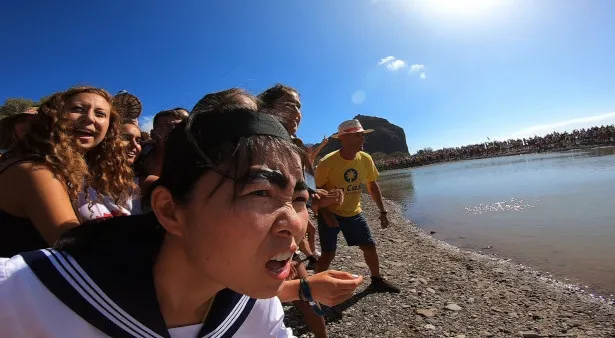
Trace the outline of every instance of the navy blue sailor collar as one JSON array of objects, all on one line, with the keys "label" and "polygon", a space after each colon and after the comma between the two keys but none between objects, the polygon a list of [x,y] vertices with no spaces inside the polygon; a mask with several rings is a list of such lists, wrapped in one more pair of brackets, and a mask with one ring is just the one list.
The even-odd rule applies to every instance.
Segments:
[{"label": "navy blue sailor collar", "polygon": [[[112,337],[170,338],[165,322],[160,312],[153,281],[152,264],[134,264],[129,255],[122,255],[123,259],[112,258],[85,252],[77,256],[71,256],[65,252],[53,249],[44,249],[20,254],[41,282],[60,300],[82,318],[101,331]],[[232,337],[246,319],[255,304],[256,300],[225,288],[216,295],[209,314],[196,338],[221,338]]]}]

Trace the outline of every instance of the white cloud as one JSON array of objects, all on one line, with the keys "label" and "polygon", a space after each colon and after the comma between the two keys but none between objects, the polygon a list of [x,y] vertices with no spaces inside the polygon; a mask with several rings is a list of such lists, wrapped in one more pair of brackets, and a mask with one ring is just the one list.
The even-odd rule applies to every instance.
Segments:
[{"label": "white cloud", "polygon": [[425,66],[421,64],[412,64],[409,69],[411,73],[417,72],[423,70]]},{"label": "white cloud", "polygon": [[[408,63],[402,59],[398,59],[393,56],[388,56],[381,59],[378,64],[380,66],[385,66],[390,71],[395,72],[408,67]],[[421,64],[413,64],[409,66],[409,74],[419,73],[419,78],[424,80],[427,76],[425,72],[424,73],[425,66]]]},{"label": "white cloud", "polygon": [[501,139],[505,140],[510,139],[527,138],[537,136],[542,136],[556,131],[558,132],[571,131],[575,129],[589,128],[590,127],[600,125],[606,125],[615,124],[615,112],[572,119],[553,123],[531,126],[518,131],[511,135]]},{"label": "white cloud", "polygon": [[397,59],[397,60],[391,62],[387,64],[386,65],[387,69],[391,71],[397,71],[406,67],[407,65],[407,63],[405,61]]},{"label": "white cloud", "polygon": [[149,133],[150,133],[153,128],[153,116],[141,116],[139,120],[139,128],[143,131]]},{"label": "white cloud", "polygon": [[395,60],[395,57],[393,56],[389,56],[382,58],[378,64],[378,65],[382,65]]},{"label": "white cloud", "polygon": [[406,67],[407,67],[407,63],[404,60],[398,59],[393,56],[388,56],[381,59],[378,64],[380,66],[385,65],[388,70],[391,71],[397,71]]}]

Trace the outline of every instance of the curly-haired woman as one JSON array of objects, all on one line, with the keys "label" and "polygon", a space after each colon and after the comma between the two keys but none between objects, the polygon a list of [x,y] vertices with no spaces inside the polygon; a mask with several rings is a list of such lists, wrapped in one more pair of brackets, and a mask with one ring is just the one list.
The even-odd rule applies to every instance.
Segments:
[{"label": "curly-haired woman", "polygon": [[91,87],[77,87],[52,95],[42,104],[36,117],[32,120],[31,129],[25,138],[10,149],[0,162],[0,257],[12,256],[18,252],[45,247],[54,243],[61,233],[78,225],[82,220],[94,218],[79,213],[81,200],[87,200],[86,209],[91,210],[91,205],[96,203],[86,191],[94,191],[97,201],[106,196],[120,206],[126,204],[135,188],[132,171],[125,156],[121,156],[123,150],[120,137],[120,119],[112,104],[113,97],[103,89]]}]

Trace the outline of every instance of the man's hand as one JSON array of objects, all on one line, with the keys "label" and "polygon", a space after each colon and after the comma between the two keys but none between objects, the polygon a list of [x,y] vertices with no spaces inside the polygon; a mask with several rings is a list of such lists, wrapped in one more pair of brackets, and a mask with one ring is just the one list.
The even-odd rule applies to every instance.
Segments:
[{"label": "man's hand", "polygon": [[390,222],[386,213],[381,213],[379,218],[381,223],[381,227],[382,229],[386,229],[389,226]]},{"label": "man's hand", "polygon": [[343,203],[344,197],[343,191],[340,189],[334,189],[329,191],[322,189],[317,189],[316,193],[312,195],[313,200],[313,204],[320,208],[325,208],[334,205],[339,205]]},{"label": "man's hand", "polygon": [[363,277],[340,271],[332,270],[328,270],[308,277],[308,281],[311,291],[313,299],[318,302],[327,306],[334,306],[343,302],[351,298],[355,290],[362,281]]}]

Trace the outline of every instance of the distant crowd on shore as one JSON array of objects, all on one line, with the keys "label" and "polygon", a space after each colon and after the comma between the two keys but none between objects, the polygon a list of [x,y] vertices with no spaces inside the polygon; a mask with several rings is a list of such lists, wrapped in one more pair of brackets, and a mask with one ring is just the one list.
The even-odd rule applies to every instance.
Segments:
[{"label": "distant crowd on shore", "polygon": [[415,167],[444,162],[521,154],[569,150],[590,147],[615,145],[615,125],[609,125],[577,130],[561,133],[555,132],[542,137],[536,136],[531,138],[515,139],[504,141],[489,141],[484,143],[452,148],[445,148],[434,151],[430,149],[421,150],[413,155],[383,158],[379,158],[374,154],[375,163],[379,170],[388,170]]}]

